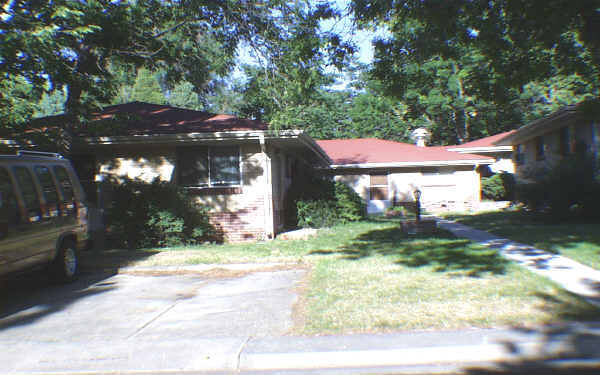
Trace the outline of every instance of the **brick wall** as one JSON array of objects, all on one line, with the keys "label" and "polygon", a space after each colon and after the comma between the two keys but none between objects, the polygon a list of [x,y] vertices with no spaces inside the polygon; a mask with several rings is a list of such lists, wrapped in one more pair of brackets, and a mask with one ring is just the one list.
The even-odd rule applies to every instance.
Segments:
[{"label": "brick wall", "polygon": [[216,228],[223,240],[230,242],[239,242],[265,239],[264,220],[264,200],[261,196],[248,201],[244,208],[233,211],[214,211],[209,214],[211,222]]}]

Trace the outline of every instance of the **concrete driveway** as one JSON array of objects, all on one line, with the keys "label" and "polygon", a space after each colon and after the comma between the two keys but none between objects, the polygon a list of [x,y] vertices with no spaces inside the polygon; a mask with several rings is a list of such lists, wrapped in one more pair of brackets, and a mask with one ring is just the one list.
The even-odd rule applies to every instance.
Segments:
[{"label": "concrete driveway", "polygon": [[137,370],[169,368],[169,362],[178,363],[177,370],[188,368],[216,369],[235,368],[238,354],[247,340],[252,337],[280,336],[288,333],[292,326],[292,308],[297,299],[295,288],[304,275],[304,270],[282,270],[278,271],[256,272],[233,278],[212,278],[190,272],[164,275],[124,274],[110,275],[95,273],[83,275],[77,283],[61,286],[46,286],[42,278],[23,277],[3,282],[0,288],[1,297],[0,316],[0,361],[4,373]]}]

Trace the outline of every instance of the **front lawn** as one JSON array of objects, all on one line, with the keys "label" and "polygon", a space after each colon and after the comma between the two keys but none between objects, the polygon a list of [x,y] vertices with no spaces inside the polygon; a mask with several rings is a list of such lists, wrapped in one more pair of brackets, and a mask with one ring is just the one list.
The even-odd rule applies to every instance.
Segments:
[{"label": "front lawn", "polygon": [[308,269],[307,278],[300,288],[301,296],[296,308],[296,323],[294,334],[313,334],[392,331],[414,329],[452,329],[470,327],[518,326],[536,324],[563,319],[588,317],[599,319],[600,313],[589,305],[563,291],[551,282],[503,259],[493,250],[481,247],[443,231],[427,236],[409,236],[401,232],[397,220],[382,220],[345,225],[321,230],[317,238],[295,241],[276,240],[262,243],[211,245],[194,248],[182,248],[158,251],[141,252],[128,264],[142,266],[211,263],[266,263],[281,262]]},{"label": "front lawn", "polygon": [[600,223],[573,222],[559,223],[548,222],[548,217],[520,211],[496,211],[470,215],[449,215],[448,217],[466,225],[479,229],[488,231],[497,235],[541,249],[554,253],[563,255],[596,269],[600,269]]}]

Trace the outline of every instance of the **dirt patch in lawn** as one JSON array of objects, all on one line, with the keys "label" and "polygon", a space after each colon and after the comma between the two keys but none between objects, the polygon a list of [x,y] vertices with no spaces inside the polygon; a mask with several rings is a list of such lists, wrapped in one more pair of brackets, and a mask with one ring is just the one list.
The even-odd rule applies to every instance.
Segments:
[{"label": "dirt patch in lawn", "polygon": [[271,272],[300,269],[305,267],[304,265],[294,264],[289,264],[265,265],[250,264],[246,265],[236,265],[242,267],[247,266],[247,269],[241,268],[232,269],[221,265],[210,266],[206,269],[198,269],[182,267],[180,268],[135,268],[135,267],[120,269],[117,273],[122,274],[141,276],[161,276],[184,275],[196,275],[208,279],[228,279],[244,277],[250,274],[261,272]]}]

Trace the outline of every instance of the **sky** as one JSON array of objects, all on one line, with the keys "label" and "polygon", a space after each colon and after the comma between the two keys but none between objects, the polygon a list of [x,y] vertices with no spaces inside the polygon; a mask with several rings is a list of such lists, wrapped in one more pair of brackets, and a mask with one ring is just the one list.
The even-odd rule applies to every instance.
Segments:
[{"label": "sky", "polygon": [[[350,41],[354,43],[357,49],[356,57],[361,64],[370,64],[373,59],[373,51],[372,40],[376,37],[384,36],[385,32],[382,30],[375,31],[359,30],[355,27],[352,17],[348,15],[349,13],[349,6],[350,0],[339,0],[331,1],[343,16],[340,20],[330,20],[322,21],[320,26],[322,32],[331,32],[340,35],[344,41]],[[240,64],[253,63],[257,62],[251,55],[249,48],[241,47],[238,53],[238,59]],[[242,78],[243,74],[239,68],[234,74],[234,78]],[[329,68],[325,70],[329,73],[339,73],[333,68]],[[318,0],[310,0],[314,3],[321,2]]]}]

